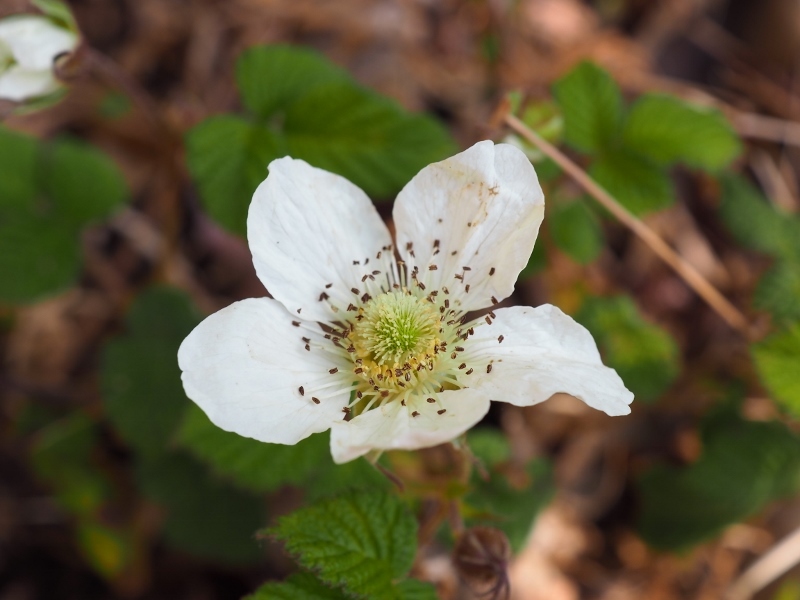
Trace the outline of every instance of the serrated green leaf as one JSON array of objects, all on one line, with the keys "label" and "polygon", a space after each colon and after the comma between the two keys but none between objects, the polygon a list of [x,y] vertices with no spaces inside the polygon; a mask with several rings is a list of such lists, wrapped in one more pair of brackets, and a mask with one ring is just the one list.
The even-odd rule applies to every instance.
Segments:
[{"label": "serrated green leaf", "polygon": [[800,320],[800,279],[800,259],[778,260],[774,266],[762,276],[754,295],[753,301],[756,308],[770,312],[775,321],[783,323]]},{"label": "serrated green leaf", "polygon": [[455,144],[442,126],[427,116],[410,114],[388,99],[359,86],[343,71],[320,56],[303,49],[280,46],[250,49],[242,58],[238,67],[238,76],[245,103],[257,116],[257,123],[231,116],[215,117],[196,126],[187,136],[187,159],[205,204],[213,217],[232,232],[244,235],[247,210],[253,191],[267,175],[267,166],[272,159],[287,155],[304,160],[315,166],[343,175],[374,197],[387,198],[394,194],[423,167],[455,153]]},{"label": "serrated green leaf", "polygon": [[198,406],[192,405],[186,414],[175,441],[212,467],[220,475],[228,477],[236,484],[248,489],[261,492],[270,491],[284,485],[300,484],[311,477],[321,464],[333,468],[328,442],[325,435],[315,435],[292,446],[264,443],[223,430],[215,426]]},{"label": "serrated green leaf", "polygon": [[166,509],[166,518],[163,534],[168,543],[198,557],[208,558],[229,564],[248,564],[258,560],[261,554],[255,533],[265,520],[263,505],[258,498],[244,494],[211,477],[202,466],[187,457],[176,454],[162,456],[155,460],[140,462],[136,467],[136,479],[143,493]]},{"label": "serrated green leaf", "polygon": [[720,214],[725,224],[738,241],[748,247],[778,257],[800,259],[800,219],[793,216],[781,214],[773,208],[762,194],[742,177],[735,175],[726,175],[721,177],[722,189],[722,202],[720,208]]},{"label": "serrated green leaf", "polygon": [[582,200],[569,201],[561,200],[551,204],[547,222],[554,242],[563,251],[580,264],[588,264],[597,258],[602,250],[604,243],[603,232],[597,219]]},{"label": "serrated green leaf", "polygon": [[304,567],[315,570],[323,581],[336,586],[342,586],[350,593],[362,598],[395,600],[401,598],[399,590],[392,583],[405,576],[412,564],[416,549],[417,523],[407,506],[395,496],[381,492],[371,491],[349,494],[318,503],[281,519],[278,526],[270,531],[286,543],[286,548]]},{"label": "serrated green leaf", "polygon": [[219,476],[226,478],[239,487],[258,492],[271,491],[286,485],[298,485],[304,488],[308,497],[313,499],[339,492],[351,487],[388,487],[388,480],[366,461],[353,461],[344,465],[335,465],[331,458],[328,434],[316,434],[294,445],[267,444],[226,431],[215,426],[197,406],[193,405],[187,411],[174,441],[212,468]]},{"label": "serrated green leaf", "polygon": [[678,551],[717,535],[724,527],[755,514],[768,502],[793,492],[800,482],[800,442],[783,424],[729,420],[709,429],[704,437],[704,449],[701,458],[693,464],[683,468],[663,466],[652,468],[639,478],[638,486],[641,497],[641,509],[637,526],[639,533],[647,543],[658,549]]},{"label": "serrated green leaf", "polygon": [[231,115],[211,117],[194,127],[187,135],[187,159],[190,170],[197,183],[206,208],[213,219],[230,231],[242,236],[246,235],[246,222],[248,207],[254,191],[267,175],[269,162],[286,154],[283,143],[278,136],[265,127]]},{"label": "serrated green leaf", "polygon": [[399,597],[403,600],[438,600],[439,597],[433,584],[413,579],[408,579],[401,582],[396,586],[399,592]]},{"label": "serrated green leaf", "polygon": [[564,119],[564,136],[567,143],[577,149],[587,152],[596,152],[613,144],[619,134],[624,114],[624,108],[621,93],[618,86],[607,72],[593,63],[583,62],[554,84],[554,95],[562,111]]},{"label": "serrated green leaf", "polygon": [[142,456],[151,458],[163,453],[183,414],[189,405],[182,388],[177,360],[177,351],[180,344],[200,319],[187,296],[178,290],[164,287],[148,289],[136,299],[128,315],[126,333],[108,343],[104,351],[101,367],[101,383],[107,415],[125,441]]},{"label": "serrated green leaf", "polygon": [[329,588],[310,573],[299,573],[291,576],[284,582],[272,582],[263,585],[251,595],[247,596],[244,600],[349,600],[350,596],[345,595],[342,591]]},{"label": "serrated green leaf", "polygon": [[715,171],[724,167],[741,153],[741,143],[727,120],[718,110],[691,105],[671,96],[661,95],[643,95],[632,107],[623,129],[623,142],[627,149],[634,153],[643,155],[662,165],[669,165],[679,162],[702,169]]},{"label": "serrated green leaf", "polygon": [[0,279],[4,282],[0,289],[0,301],[25,302],[64,287],[77,275],[80,255],[80,231],[90,223],[106,216],[120,204],[127,194],[124,181],[113,163],[95,149],[75,141],[61,140],[47,144],[0,127]]},{"label": "serrated green leaf", "polygon": [[346,72],[315,52],[305,48],[281,45],[253,47],[244,52],[237,61],[236,68],[237,85],[244,103],[251,112],[264,120],[283,110],[316,86],[334,81],[346,81],[350,79]]},{"label": "serrated green leaf", "polygon": [[477,473],[473,474],[471,485],[472,489],[466,496],[465,500],[472,514],[467,519],[467,526],[486,525],[498,528],[506,534],[513,550],[518,551],[524,545],[536,516],[550,501],[555,491],[551,464],[541,459],[532,461],[525,466],[528,482],[523,488],[512,484],[496,463],[489,471],[490,478],[487,482]]},{"label": "serrated green leaf", "polygon": [[783,331],[779,332],[752,346],[751,351],[758,371],[762,381],[770,392],[773,398],[797,417],[800,417],[800,379],[797,374],[798,365],[800,365],[800,323],[796,323]]},{"label": "serrated green leaf", "polygon": [[622,151],[613,151],[602,155],[592,163],[589,173],[594,179],[624,206],[635,215],[641,215],[668,207],[674,202],[674,192],[672,182],[665,171],[660,167],[639,156]]},{"label": "serrated green leaf", "polygon": [[611,298],[588,298],[575,319],[589,330],[597,342],[605,363],[616,370],[626,385],[634,394],[638,400],[649,402],[658,398],[679,374],[679,350],[676,343],[666,331],[644,319],[631,299],[625,295]]},{"label": "serrated green leaf", "polygon": [[284,126],[288,150],[291,156],[304,159],[313,165],[342,175],[360,187],[369,195],[376,198],[387,198],[394,194],[422,168],[455,152],[455,147],[443,127],[429,117],[406,113],[395,103],[370,91],[346,82],[333,82],[317,86],[287,108]]},{"label": "serrated green leaf", "polygon": [[126,184],[120,172],[110,159],[93,148],[77,140],[63,139],[43,147],[42,154],[44,190],[54,204],[53,209],[60,218],[79,227],[91,220],[109,213],[124,200],[127,194]]}]

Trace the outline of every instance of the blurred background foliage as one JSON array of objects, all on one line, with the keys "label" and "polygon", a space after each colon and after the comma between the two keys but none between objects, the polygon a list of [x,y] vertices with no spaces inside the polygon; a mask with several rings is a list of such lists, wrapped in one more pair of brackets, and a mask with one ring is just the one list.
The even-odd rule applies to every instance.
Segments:
[{"label": "blurred background foliage", "polygon": [[[410,2],[183,1],[76,0],[70,4],[87,45],[63,101],[40,111],[0,109],[0,340],[2,412],[0,515],[0,599],[69,598],[382,598],[393,599],[472,598],[448,523],[495,527],[505,534],[515,556],[508,571],[515,599],[721,598],[736,591],[746,568],[797,527],[800,510],[800,200],[800,115],[795,82],[799,8],[783,0],[644,3],[564,0]],[[507,305],[553,302],[590,330],[603,356],[636,395],[632,416],[612,420],[562,396],[532,408],[498,407],[462,442],[471,459],[449,446],[385,455],[376,469],[363,460],[335,467],[323,433],[292,446],[262,444],[216,428],[183,394],[175,355],[180,342],[205,315],[235,300],[263,294],[243,239],[249,199],[274,158],[290,155],[345,176],[364,189],[389,220],[392,198],[419,169],[485,137],[517,144],[531,157],[547,195],[547,215],[534,253]],[[509,107],[524,123],[572,157],[626,208],[646,222],[734,303],[752,325],[748,336],[731,329],[666,266],[535,147],[504,129],[496,107]],[[798,598],[797,572],[762,582],[759,598]],[[31,9],[25,1],[10,0],[0,16]],[[347,525],[356,515],[365,529],[357,534]]]}]

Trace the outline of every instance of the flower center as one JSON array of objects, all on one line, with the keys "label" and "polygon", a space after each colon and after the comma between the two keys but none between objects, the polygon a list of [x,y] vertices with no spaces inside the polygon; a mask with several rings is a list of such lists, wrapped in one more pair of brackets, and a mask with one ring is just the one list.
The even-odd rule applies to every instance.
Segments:
[{"label": "flower center", "polygon": [[394,368],[410,362],[420,362],[432,356],[438,341],[439,317],[432,304],[408,292],[400,291],[391,291],[380,295],[369,301],[362,307],[361,318],[357,323],[351,338],[358,356],[382,366]]}]

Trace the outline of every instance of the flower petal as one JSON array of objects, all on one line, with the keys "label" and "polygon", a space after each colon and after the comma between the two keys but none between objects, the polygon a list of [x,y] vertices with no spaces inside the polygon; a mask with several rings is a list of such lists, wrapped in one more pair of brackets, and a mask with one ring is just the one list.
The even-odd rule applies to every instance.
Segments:
[{"label": "flower petal", "polygon": [[468,311],[492,305],[492,296],[501,301],[512,293],[518,274],[527,265],[544,213],[544,197],[533,166],[521,151],[507,144],[494,145],[491,141],[484,141],[453,157],[425,168],[399,193],[394,210],[398,248],[408,263],[419,267],[421,281],[436,287],[446,286]]},{"label": "flower petal", "polygon": [[[269,164],[269,175],[255,192],[248,214],[248,238],[258,276],[271,294],[293,313],[301,309],[300,317],[323,322],[336,321],[336,309],[345,310],[352,298],[351,287],[362,291],[361,280],[363,275],[375,269],[387,271],[391,253],[381,250],[392,243],[389,232],[366,194],[343,177],[309,166],[305,161],[282,158]],[[381,253],[381,260],[375,259]]]},{"label": "flower petal", "polygon": [[520,406],[528,406],[544,401],[557,392],[567,393],[612,416],[628,414],[633,397],[614,370],[603,365],[593,338],[588,331],[554,306],[543,305],[536,308],[526,307],[514,307],[495,310],[496,318],[491,326],[483,325],[477,328],[464,357],[473,364],[492,364],[491,372],[476,368],[477,378],[471,388],[485,393],[493,400],[503,401]]},{"label": "flower petal", "polygon": [[7,18],[0,22],[0,39],[10,48],[13,55],[18,64],[28,69],[35,70],[52,70],[53,61],[58,55],[73,50],[77,43],[77,36],[73,33],[58,26],[45,17],[34,15],[21,15]]},{"label": "flower petal", "polygon": [[[420,398],[404,407],[396,400],[358,416],[348,422],[338,421],[331,429],[331,451],[335,462],[340,464],[355,459],[374,449],[384,450],[401,449],[410,450],[433,446],[453,440],[481,420],[488,411],[491,402],[484,393],[471,389],[440,392],[438,404],[429,404]],[[412,416],[415,411],[418,415]]]},{"label": "flower petal", "polygon": [[[237,302],[208,317],[190,333],[179,349],[178,358],[186,394],[204,410],[212,422],[223,429],[265,442],[294,444],[314,433],[324,431],[343,416],[341,410],[349,399],[348,382],[328,372],[335,367],[346,367],[345,359],[312,346],[321,335],[302,322],[299,327],[292,326],[292,317],[281,304],[271,299],[263,298]],[[319,393],[320,404],[313,403],[314,390],[330,384],[327,393]],[[312,351],[306,351],[301,335],[311,339]],[[299,391],[300,385],[304,386],[304,396]]]},{"label": "flower petal", "polygon": [[14,65],[4,72],[0,73],[0,97],[16,102],[20,102],[30,98],[37,98],[56,91],[61,85],[50,70],[35,70],[26,68],[19,65]]}]

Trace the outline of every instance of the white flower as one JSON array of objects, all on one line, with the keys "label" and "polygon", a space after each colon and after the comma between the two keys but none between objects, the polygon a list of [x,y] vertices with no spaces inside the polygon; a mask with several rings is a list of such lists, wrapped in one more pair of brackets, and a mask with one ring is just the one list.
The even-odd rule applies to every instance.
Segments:
[{"label": "white flower", "polygon": [[53,72],[53,63],[58,56],[74,49],[78,41],[76,34],[59,26],[45,16],[33,15],[14,15],[0,21],[0,98],[19,102],[47,95],[59,89],[62,85]]},{"label": "white flower", "polygon": [[335,462],[346,462],[374,450],[415,449],[450,441],[480,421],[494,399],[525,407],[544,401],[557,392],[566,392],[611,415],[627,414],[633,397],[614,370],[603,366],[590,333],[553,306],[501,308],[467,322],[466,313],[493,306],[512,293],[517,276],[529,259],[544,212],[543,195],[531,162],[515,147],[484,141],[451,158],[424,168],[399,194],[394,209],[397,247],[368,197],[348,180],[288,157],[271,162],[268,177],[256,190],[248,215],[248,237],[258,275],[275,299],[262,298],[239,301],[205,319],[183,342],[178,357],[186,392],[220,428],[266,442],[293,444],[314,433],[331,429],[331,449]]}]

